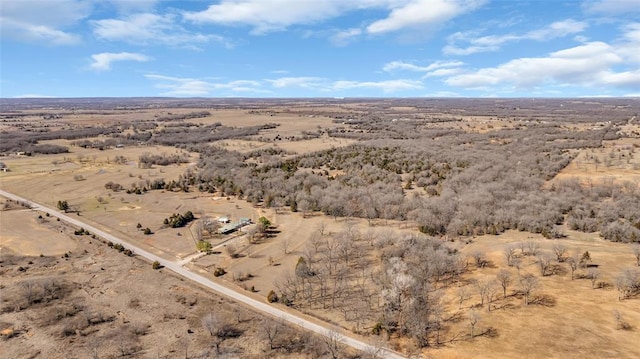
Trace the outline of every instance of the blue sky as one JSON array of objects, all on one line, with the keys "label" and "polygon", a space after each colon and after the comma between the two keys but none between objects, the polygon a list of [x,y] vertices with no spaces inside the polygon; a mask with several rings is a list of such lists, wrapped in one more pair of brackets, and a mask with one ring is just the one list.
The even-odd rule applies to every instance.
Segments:
[{"label": "blue sky", "polygon": [[640,96],[640,0],[528,1],[455,0],[232,0],[206,1],[119,0],[0,0],[0,97],[118,97],[141,96],[208,97],[537,97]]}]

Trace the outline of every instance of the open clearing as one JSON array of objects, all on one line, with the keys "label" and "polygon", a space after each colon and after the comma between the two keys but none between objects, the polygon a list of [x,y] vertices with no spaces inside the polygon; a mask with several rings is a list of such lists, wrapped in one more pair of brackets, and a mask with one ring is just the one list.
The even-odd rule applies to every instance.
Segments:
[{"label": "open clearing", "polygon": [[575,179],[586,186],[593,185],[593,183],[606,184],[620,183],[624,181],[632,183],[637,186],[640,185],[640,139],[634,138],[605,142],[603,147],[599,149],[589,149],[581,150],[572,162],[556,176],[555,180],[560,180]]}]

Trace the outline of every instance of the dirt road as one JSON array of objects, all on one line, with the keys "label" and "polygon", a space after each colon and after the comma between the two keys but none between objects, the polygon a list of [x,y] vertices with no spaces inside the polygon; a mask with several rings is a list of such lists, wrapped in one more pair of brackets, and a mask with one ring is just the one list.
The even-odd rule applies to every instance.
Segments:
[{"label": "dirt road", "polygon": [[[265,313],[321,335],[326,336],[331,335],[335,337],[336,333],[331,330],[329,325],[321,325],[296,315],[247,296],[190,271],[183,267],[180,262],[166,260],[132,244],[120,238],[103,231],[87,223],[58,211],[5,191],[0,190],[0,195],[10,199],[27,203],[35,210],[42,211],[76,226],[81,227],[109,241],[120,244],[133,251],[136,255],[144,258],[152,262],[157,261],[166,268],[180,275],[231,299],[245,304],[260,312]],[[343,344],[362,351],[376,351],[381,358],[400,359],[406,357],[387,348],[376,348],[361,340],[343,335],[338,333],[340,340]]]}]

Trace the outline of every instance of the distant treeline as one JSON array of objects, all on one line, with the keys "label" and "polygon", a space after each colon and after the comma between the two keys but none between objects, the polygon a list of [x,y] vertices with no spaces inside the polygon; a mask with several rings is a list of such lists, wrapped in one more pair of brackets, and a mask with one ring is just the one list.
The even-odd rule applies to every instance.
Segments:
[{"label": "distant treeline", "polygon": [[160,116],[154,119],[159,122],[174,121],[189,119],[199,118],[203,118],[211,116],[211,113],[208,111],[196,111],[183,114],[169,114],[164,116]]},{"label": "distant treeline", "polygon": [[[95,137],[99,135],[107,135],[115,133],[117,129],[110,127],[84,127],[86,128],[68,129],[53,131],[32,132],[24,131],[4,132],[0,133],[0,138],[3,138],[0,142],[0,153],[5,153],[25,151],[30,151],[36,153],[59,153],[68,151],[65,146],[49,145],[38,145],[38,141],[55,140],[60,139],[73,140],[90,137]],[[45,152],[50,150],[55,152]],[[63,147],[67,150],[62,150]]]}]

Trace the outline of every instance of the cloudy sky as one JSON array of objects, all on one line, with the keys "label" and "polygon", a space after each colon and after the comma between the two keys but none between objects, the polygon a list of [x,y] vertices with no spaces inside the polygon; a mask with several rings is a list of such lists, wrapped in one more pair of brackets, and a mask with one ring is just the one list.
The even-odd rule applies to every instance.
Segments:
[{"label": "cloudy sky", "polygon": [[640,0],[539,0],[535,1],[481,0],[217,0],[170,1],[160,0],[0,0],[0,97],[87,97],[118,96],[225,97],[568,97],[595,96],[640,96]]}]

